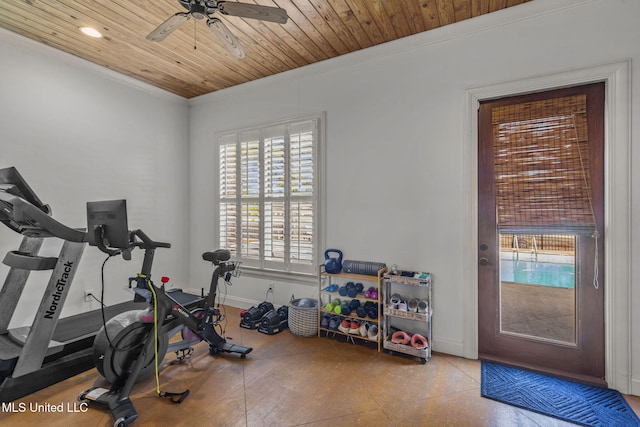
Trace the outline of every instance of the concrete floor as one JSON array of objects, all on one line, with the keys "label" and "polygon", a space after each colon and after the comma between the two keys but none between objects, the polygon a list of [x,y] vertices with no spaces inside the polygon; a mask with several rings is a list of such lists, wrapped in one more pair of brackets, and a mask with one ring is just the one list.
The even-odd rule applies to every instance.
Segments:
[{"label": "concrete floor", "polygon": [[565,342],[574,343],[576,339],[575,330],[575,289],[571,289],[547,286],[507,282],[501,282],[501,317],[502,331],[527,335]]},{"label": "concrete floor", "polygon": [[[153,378],[135,386],[132,399],[140,416],[133,426],[327,426],[570,426],[561,421],[480,397],[480,362],[437,353],[426,364],[401,356],[379,353],[375,349],[324,338],[304,338],[293,336],[288,330],[273,336],[239,328],[239,309],[228,308],[227,335],[233,343],[251,346],[255,349],[243,360],[233,355],[210,357],[204,344],[198,344],[190,361],[177,364],[167,363],[175,357],[169,354],[164,360],[161,377],[161,391],[178,392],[189,388],[192,394],[181,404],[174,404],[167,400],[156,397]],[[26,426],[45,425],[49,427],[92,426],[112,426],[113,422],[108,411],[90,408],[87,412],[71,412],[79,393],[96,384],[103,384],[94,369],[18,400],[15,405],[38,403],[63,406],[63,412],[36,412],[12,413],[5,409],[0,415],[0,426]],[[625,396],[636,413],[640,413],[640,397]]]}]

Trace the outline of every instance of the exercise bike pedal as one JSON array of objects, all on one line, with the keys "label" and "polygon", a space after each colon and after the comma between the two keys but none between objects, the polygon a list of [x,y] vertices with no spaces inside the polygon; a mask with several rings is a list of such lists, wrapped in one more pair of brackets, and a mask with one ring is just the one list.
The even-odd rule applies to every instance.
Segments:
[{"label": "exercise bike pedal", "polygon": [[179,363],[191,358],[194,352],[194,348],[192,347],[182,349],[178,350],[175,351],[176,356],[176,360],[173,362]]},{"label": "exercise bike pedal", "polygon": [[191,390],[187,390],[181,393],[161,392],[159,393],[159,397],[166,398],[167,398],[172,401],[170,402],[176,403],[178,404],[183,402],[189,394]]}]

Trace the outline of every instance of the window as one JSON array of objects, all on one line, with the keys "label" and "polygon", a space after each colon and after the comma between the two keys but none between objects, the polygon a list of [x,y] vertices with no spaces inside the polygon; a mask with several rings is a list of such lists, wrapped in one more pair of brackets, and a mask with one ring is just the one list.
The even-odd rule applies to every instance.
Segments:
[{"label": "window", "polygon": [[319,234],[318,202],[320,175],[319,149],[322,117],[318,115],[259,127],[223,133],[218,136],[218,231],[219,247],[229,249],[235,258],[242,261],[245,268],[279,272],[315,274],[318,262]]}]

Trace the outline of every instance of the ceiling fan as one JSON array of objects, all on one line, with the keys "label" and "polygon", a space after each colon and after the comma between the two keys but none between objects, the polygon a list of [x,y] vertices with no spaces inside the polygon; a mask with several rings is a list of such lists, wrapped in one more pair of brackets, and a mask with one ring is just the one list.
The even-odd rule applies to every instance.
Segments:
[{"label": "ceiling fan", "polygon": [[283,24],[287,23],[288,17],[286,10],[281,8],[229,1],[199,0],[177,0],[189,12],[179,12],[169,18],[149,34],[146,39],[159,43],[192,17],[199,20],[207,18],[206,24],[211,31],[223,41],[230,52],[238,58],[244,58],[246,54],[244,47],[225,25],[218,19],[212,16],[216,11],[226,16],[235,16],[268,21]]}]

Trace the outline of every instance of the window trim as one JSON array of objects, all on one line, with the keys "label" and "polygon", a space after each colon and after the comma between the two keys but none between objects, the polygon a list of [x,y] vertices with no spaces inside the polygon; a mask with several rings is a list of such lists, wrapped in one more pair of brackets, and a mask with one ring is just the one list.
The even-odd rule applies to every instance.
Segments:
[{"label": "window trim", "polygon": [[[245,276],[279,280],[287,282],[307,284],[316,284],[317,266],[320,262],[325,240],[325,199],[325,142],[326,112],[306,115],[286,118],[253,126],[238,128],[217,132],[215,136],[215,149],[214,155],[215,159],[214,188],[214,240],[216,247],[220,247],[220,212],[219,208],[221,200],[220,193],[220,147],[224,138],[233,135],[239,136],[243,133],[253,131],[259,131],[264,129],[307,121],[316,121],[316,128],[317,134],[316,141],[313,147],[314,157],[314,189],[312,198],[314,205],[314,218],[313,225],[315,242],[312,255],[312,265],[308,272],[292,271],[285,271],[272,268],[273,266],[270,262],[263,260],[262,267],[248,264],[242,264],[242,271]],[[261,191],[260,200],[265,198]],[[261,158],[261,166],[264,159]]]}]

